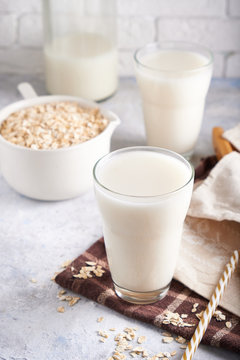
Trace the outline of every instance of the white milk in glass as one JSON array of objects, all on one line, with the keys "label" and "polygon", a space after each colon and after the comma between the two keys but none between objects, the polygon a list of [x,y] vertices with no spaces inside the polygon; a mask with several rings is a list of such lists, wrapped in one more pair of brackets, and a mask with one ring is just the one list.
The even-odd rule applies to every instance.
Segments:
[{"label": "white milk in glass", "polygon": [[158,146],[172,150],[182,154],[187,154],[192,152],[196,143],[199,134],[202,121],[206,95],[209,87],[212,71],[212,64],[209,65],[209,58],[197,52],[182,50],[172,50],[158,50],[144,54],[136,54],[136,72],[142,98],[142,102],[145,124],[148,145]]},{"label": "white milk in glass", "polygon": [[111,45],[110,41],[105,37],[101,35],[92,33],[78,33],[80,34],[69,35],[61,37],[55,38],[51,44],[46,46],[44,51],[45,57],[46,83],[48,91],[53,94],[67,94],[82,97],[93,100],[101,100],[111,95],[116,91],[117,85],[117,49]]},{"label": "white milk in glass", "polygon": [[161,149],[148,151],[141,147],[120,150],[105,157],[95,166],[95,184],[96,196],[103,221],[103,230],[108,260],[113,281],[119,287],[136,292],[150,292],[168,287],[173,276],[178,254],[181,238],[183,224],[190,201],[192,190],[192,171],[190,166],[185,160],[174,157],[172,153]]}]

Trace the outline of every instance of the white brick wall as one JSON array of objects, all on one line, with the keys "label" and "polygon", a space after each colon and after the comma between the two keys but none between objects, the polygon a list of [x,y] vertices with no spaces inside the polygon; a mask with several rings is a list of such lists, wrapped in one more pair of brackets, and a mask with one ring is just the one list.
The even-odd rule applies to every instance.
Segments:
[{"label": "white brick wall", "polygon": [[155,38],[155,24],[153,18],[147,18],[142,16],[138,17],[127,17],[119,17],[118,22],[118,43],[120,49],[134,49],[141,46],[148,42],[153,42]]},{"label": "white brick wall", "polygon": [[171,16],[208,17],[206,18],[212,17],[225,16],[226,2],[225,0],[119,0],[118,4],[118,8],[119,14],[127,16],[132,15],[140,15],[138,16],[149,15],[154,17],[163,16]]},{"label": "white brick wall", "polygon": [[[118,0],[118,38],[120,75],[130,76],[134,74],[132,56],[136,48],[153,41],[175,40],[196,42],[212,49],[215,58],[214,77],[240,77],[240,0]],[[0,0],[0,73],[43,73],[42,38],[41,0]]]},{"label": "white brick wall", "polygon": [[228,0],[230,1],[229,6],[229,14],[232,16],[240,16],[240,1],[238,0]]},{"label": "white brick wall", "polygon": [[16,16],[12,14],[3,14],[5,15],[0,14],[0,47],[11,47],[14,43],[16,40]]},{"label": "white brick wall", "polygon": [[19,14],[25,12],[30,12],[41,11],[41,0],[0,0],[0,11],[7,12],[13,12]]},{"label": "white brick wall", "polygon": [[232,51],[233,49],[240,52],[240,19],[213,19],[209,20],[205,19],[186,19],[158,19],[158,39],[161,40],[171,40],[169,39],[180,41],[182,40],[191,42],[192,41],[205,45],[213,51],[221,53]]},{"label": "white brick wall", "polygon": [[240,54],[230,54],[228,57],[227,65],[226,70],[226,76],[229,77],[235,77],[235,74],[240,74]]},{"label": "white brick wall", "polygon": [[29,14],[23,14],[19,19],[19,39],[18,39],[20,46],[24,47],[26,46],[35,48],[37,47],[38,48],[42,46],[43,41],[42,30],[43,32],[42,25],[42,20],[41,15],[37,14],[27,13]]},{"label": "white brick wall", "polygon": [[2,49],[0,51],[0,73],[20,73],[22,74],[27,73],[33,74],[34,73],[43,73],[43,57],[42,50],[34,48],[33,49],[25,48]]}]

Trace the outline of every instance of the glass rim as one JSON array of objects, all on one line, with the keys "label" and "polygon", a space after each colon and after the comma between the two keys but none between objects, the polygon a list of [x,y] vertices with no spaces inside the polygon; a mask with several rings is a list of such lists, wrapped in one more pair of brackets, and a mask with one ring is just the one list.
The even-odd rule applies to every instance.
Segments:
[{"label": "glass rim", "polygon": [[[197,72],[212,65],[214,59],[212,51],[206,47],[199,44],[195,43],[180,41],[163,41],[161,42],[153,42],[149,43],[142,47],[137,49],[134,54],[134,59],[137,65],[139,65],[146,69],[156,72],[161,73],[192,73]],[[195,47],[199,49],[199,54],[201,50],[207,52],[208,56],[208,62],[205,64],[196,68],[188,70],[178,70],[158,69],[146,65],[142,63],[138,56],[140,52],[140,51],[150,49],[157,48],[158,46],[162,46],[162,50],[168,50],[168,48],[163,46],[167,46],[168,45],[173,45],[178,46],[183,45],[191,47]],[[174,50],[174,47],[171,49]]]},{"label": "glass rim", "polygon": [[[149,146],[134,146],[130,147],[127,147],[116,150],[109,153],[101,157],[95,164],[93,168],[93,176],[94,180],[98,186],[109,193],[122,197],[126,198],[139,199],[150,199],[163,198],[176,193],[187,187],[188,184],[190,184],[194,177],[195,172],[192,164],[188,161],[181,155],[173,151],[164,148]],[[181,186],[171,191],[162,194],[152,195],[131,195],[118,192],[108,188],[100,182],[96,174],[97,168],[102,161],[106,159],[106,161],[119,154],[127,152],[133,152],[135,151],[146,151],[163,154],[171,157],[177,159],[185,164],[188,168],[190,172],[190,176],[188,180]]]}]

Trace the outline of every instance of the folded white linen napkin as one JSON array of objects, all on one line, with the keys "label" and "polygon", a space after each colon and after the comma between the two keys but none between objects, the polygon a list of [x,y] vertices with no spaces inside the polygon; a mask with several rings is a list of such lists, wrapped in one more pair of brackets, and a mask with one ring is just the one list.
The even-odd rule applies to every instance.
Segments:
[{"label": "folded white linen napkin", "polygon": [[223,137],[227,140],[240,152],[240,122],[238,125],[233,128],[228,130],[224,132]]},{"label": "folded white linen napkin", "polygon": [[240,153],[234,151],[225,156],[218,162],[209,175],[193,192],[191,203],[188,213],[189,216],[216,220],[218,221],[227,220],[240,222]]},{"label": "folded white linen napkin", "polygon": [[[206,179],[196,184],[187,217],[184,224],[181,248],[174,277],[188,287],[204,297],[209,299],[233,251],[240,248],[240,153],[234,151],[222,158],[211,171]],[[227,288],[221,301],[220,305],[229,311],[240,317],[240,266],[238,266]],[[235,148],[240,150],[240,124],[238,126],[224,133],[224,137],[231,141]]]}]

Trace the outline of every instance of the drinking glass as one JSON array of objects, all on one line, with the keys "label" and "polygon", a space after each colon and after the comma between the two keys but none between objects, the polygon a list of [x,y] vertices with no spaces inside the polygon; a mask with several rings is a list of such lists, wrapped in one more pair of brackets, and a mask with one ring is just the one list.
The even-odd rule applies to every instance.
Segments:
[{"label": "drinking glass", "polygon": [[[171,151],[155,147],[142,146],[121,149],[108,154],[99,160],[96,164],[93,171],[94,175],[95,194],[102,218],[104,238],[109,266],[116,293],[120,298],[133,303],[145,304],[154,302],[162,298],[168,291],[175,269],[181,239],[183,224],[189,205],[192,191],[194,171],[189,162],[180,155]],[[152,189],[158,182],[158,176],[166,188],[171,182],[171,190],[167,192],[163,189],[161,193]],[[181,183],[175,179],[179,176],[183,176]],[[145,185],[150,189],[142,190]],[[114,184],[117,180],[118,188]],[[130,182],[132,189],[128,188]]]},{"label": "drinking glass", "polygon": [[207,49],[199,45],[181,42],[164,42],[162,43],[152,43],[136,51],[134,56],[137,81],[139,86],[142,102],[147,141],[148,145],[161,147],[169,149],[179,153],[189,159],[193,153],[194,148],[200,131],[203,115],[206,97],[211,79],[213,66],[213,58],[211,52]]},{"label": "drinking glass", "polygon": [[42,0],[43,8],[44,38],[44,53],[46,86],[48,91],[52,94],[56,94],[71,95],[97,101],[104,100],[116,91],[118,82],[118,72],[117,35],[116,0]]}]

